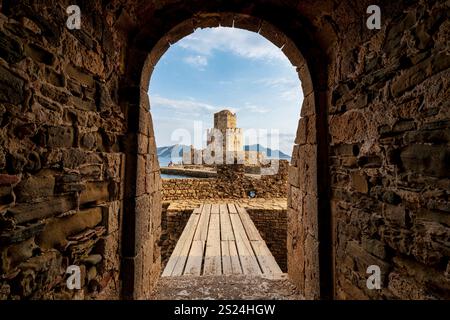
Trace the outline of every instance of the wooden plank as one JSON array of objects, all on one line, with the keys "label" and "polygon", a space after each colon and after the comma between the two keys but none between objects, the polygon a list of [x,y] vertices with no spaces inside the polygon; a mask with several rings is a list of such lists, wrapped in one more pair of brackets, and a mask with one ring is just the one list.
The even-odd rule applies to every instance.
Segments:
[{"label": "wooden plank", "polygon": [[228,208],[227,204],[220,204],[219,207],[219,213],[222,214],[226,214],[224,213],[228,214]]},{"label": "wooden plank", "polygon": [[262,270],[264,275],[273,278],[279,276],[283,273],[275,259],[264,241],[251,241],[251,244],[254,250],[257,259]]},{"label": "wooden plank", "polygon": [[228,209],[230,214],[237,214],[237,211],[235,205],[232,203],[228,203]]},{"label": "wooden plank", "polygon": [[229,275],[233,274],[233,271],[231,259],[229,247],[229,241],[221,241],[221,246],[222,266],[222,273],[225,275]]},{"label": "wooden plank", "polygon": [[229,247],[229,252],[231,261],[232,269],[232,273],[235,274],[241,274],[243,273],[242,268],[237,249],[235,241],[228,241]]},{"label": "wooden plank", "polygon": [[[162,275],[164,277],[170,276],[191,275],[198,276],[202,274],[206,275],[235,274],[263,275],[273,279],[281,277],[283,273],[267,246],[263,240],[246,210],[238,205],[231,204],[205,204],[194,210],[179,239]],[[237,214],[231,213],[234,209]]]},{"label": "wooden plank", "polygon": [[194,218],[191,216],[188,221],[171,255],[162,275],[163,277],[165,276],[169,276],[171,275],[174,268],[184,245],[185,240],[187,235],[184,231],[185,230],[190,228],[190,227],[194,222]]},{"label": "wooden plank", "polygon": [[205,275],[222,275],[221,262],[221,252],[220,229],[220,214],[211,214],[210,218],[210,222],[208,230],[208,235],[206,245],[205,257],[203,273]]},{"label": "wooden plank", "polygon": [[210,216],[211,206],[211,204],[205,204],[202,211],[200,215],[199,225],[195,233],[194,237],[194,241],[202,241],[206,242],[207,238],[208,228]]},{"label": "wooden plank", "polygon": [[186,264],[185,269],[183,274],[186,275],[191,275],[200,276],[202,267],[204,248],[205,243],[206,242],[197,240],[192,242],[192,244]]},{"label": "wooden plank", "polygon": [[212,204],[211,209],[211,214],[218,214],[220,213],[219,209],[219,207],[220,209],[219,204]]},{"label": "wooden plank", "polygon": [[254,253],[243,226],[239,215],[231,214],[230,217],[236,241],[236,245],[242,268],[244,274],[252,274],[254,275],[261,274],[261,270],[258,264],[258,262]]},{"label": "wooden plank", "polygon": [[193,214],[201,214],[204,205],[203,204],[193,210]]},{"label": "wooden plank", "polygon": [[263,240],[257,229],[246,210],[238,205],[237,208],[238,213],[241,218],[242,223],[246,231],[248,237],[250,241],[263,241]]},{"label": "wooden plank", "polygon": [[194,222],[190,228],[185,230],[187,235],[185,240],[184,241],[183,247],[176,264],[171,275],[174,276],[181,276],[183,273],[185,265],[192,243],[193,238],[198,224],[199,216],[200,215],[191,215],[191,217],[193,217]]},{"label": "wooden plank", "polygon": [[184,265],[188,255],[192,239],[195,233],[198,223],[199,219],[199,215],[194,215],[193,213],[190,217],[171,255],[162,275],[163,277],[175,275],[181,275],[183,271]]},{"label": "wooden plank", "polygon": [[235,240],[233,230],[231,225],[230,216],[227,209],[226,213],[221,212],[220,217],[221,236],[221,240],[225,240],[226,241],[231,240]]}]

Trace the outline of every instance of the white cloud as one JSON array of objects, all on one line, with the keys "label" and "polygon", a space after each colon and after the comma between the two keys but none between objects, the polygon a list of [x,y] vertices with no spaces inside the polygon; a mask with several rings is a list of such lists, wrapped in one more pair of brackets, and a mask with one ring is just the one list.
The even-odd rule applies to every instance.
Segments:
[{"label": "white cloud", "polygon": [[302,97],[301,83],[295,79],[292,78],[290,79],[286,77],[282,77],[280,78],[263,78],[255,81],[254,84],[259,84],[266,87],[279,90],[279,94],[282,99],[286,101],[295,101]]},{"label": "white cloud", "polygon": [[246,103],[244,110],[255,113],[260,113],[262,114],[270,112],[270,110],[266,108],[261,107],[256,105]]},{"label": "white cloud", "polygon": [[277,88],[289,86],[293,86],[298,85],[298,82],[296,82],[292,79],[290,79],[286,77],[282,77],[280,78],[265,78],[259,79],[255,81],[256,84],[260,84],[265,86],[273,88]]},{"label": "white cloud", "polygon": [[204,70],[204,69],[208,64],[208,60],[205,56],[197,55],[195,56],[188,56],[183,59],[185,62],[199,69],[200,70]]},{"label": "white cloud", "polygon": [[195,100],[191,98],[187,99],[173,99],[164,97],[157,95],[150,95],[150,103],[153,108],[163,108],[170,109],[179,113],[185,113],[192,116],[206,113],[213,113],[225,109],[235,112],[238,110],[237,108],[214,105]]},{"label": "white cloud", "polygon": [[299,87],[293,87],[282,92],[281,94],[281,98],[287,101],[295,101],[301,98],[302,94]]},{"label": "white cloud", "polygon": [[218,28],[198,29],[192,34],[184,38],[176,44],[174,44],[202,55],[211,55],[215,50],[220,51],[228,51],[238,56],[251,59],[265,59],[289,62],[282,51],[268,40],[261,36],[249,31],[235,28],[217,27]]}]

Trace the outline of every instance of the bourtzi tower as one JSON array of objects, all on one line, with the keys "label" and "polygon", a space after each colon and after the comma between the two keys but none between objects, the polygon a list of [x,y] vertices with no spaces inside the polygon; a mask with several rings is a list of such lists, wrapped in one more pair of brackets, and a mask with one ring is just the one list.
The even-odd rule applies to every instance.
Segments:
[{"label": "bourtzi tower", "polygon": [[232,153],[235,157],[243,151],[243,133],[242,129],[236,127],[236,114],[228,110],[223,110],[214,114],[214,128],[207,130],[207,143],[208,149],[213,150],[213,152],[219,152],[222,150],[224,158],[228,154]]}]

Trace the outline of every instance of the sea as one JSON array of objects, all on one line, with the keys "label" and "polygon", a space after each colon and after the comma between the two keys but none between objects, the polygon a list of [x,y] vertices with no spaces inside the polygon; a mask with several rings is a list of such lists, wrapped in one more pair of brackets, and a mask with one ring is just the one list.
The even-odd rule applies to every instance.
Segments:
[{"label": "sea", "polygon": [[[167,167],[169,164],[171,160],[173,164],[178,164],[182,162],[182,158],[160,157],[158,158],[160,166],[161,167]],[[176,179],[195,178],[183,175],[177,175],[161,174],[161,178],[164,179]]]},{"label": "sea", "polygon": [[163,157],[158,157],[160,167],[167,167],[169,165],[170,161],[175,164],[181,164],[182,160],[182,158]]}]

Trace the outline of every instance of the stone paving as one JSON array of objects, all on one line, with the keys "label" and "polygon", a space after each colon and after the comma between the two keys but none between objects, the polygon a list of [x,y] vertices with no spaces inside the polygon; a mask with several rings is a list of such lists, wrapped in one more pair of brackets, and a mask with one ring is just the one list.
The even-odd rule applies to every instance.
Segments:
[{"label": "stone paving", "polygon": [[285,279],[279,280],[271,280],[260,277],[245,275],[233,275],[231,276],[203,276],[199,277],[195,276],[189,277],[184,276],[178,277],[161,278],[151,295],[150,299],[155,300],[303,300],[303,297],[297,292],[296,288],[285,275]]}]

